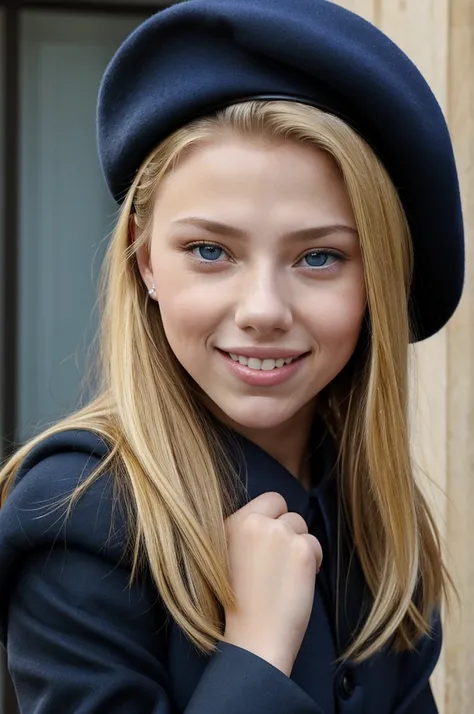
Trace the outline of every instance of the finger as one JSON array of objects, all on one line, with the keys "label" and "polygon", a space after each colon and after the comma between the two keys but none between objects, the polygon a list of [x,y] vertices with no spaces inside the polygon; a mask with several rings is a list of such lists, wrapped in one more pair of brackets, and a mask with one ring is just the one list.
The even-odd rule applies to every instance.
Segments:
[{"label": "finger", "polygon": [[252,500],[229,517],[235,521],[242,521],[252,513],[257,513],[267,517],[276,519],[288,511],[288,508],[285,499],[279,494],[275,492],[266,492]]},{"label": "finger", "polygon": [[277,520],[284,521],[290,525],[293,530],[298,534],[308,534],[308,527],[305,520],[298,514],[294,512],[288,512],[281,515]]},{"label": "finger", "polygon": [[310,534],[302,534],[301,538],[302,537],[308,540],[311,545],[315,556],[317,567],[317,573],[320,569],[322,564],[323,554],[321,546],[317,538]]}]

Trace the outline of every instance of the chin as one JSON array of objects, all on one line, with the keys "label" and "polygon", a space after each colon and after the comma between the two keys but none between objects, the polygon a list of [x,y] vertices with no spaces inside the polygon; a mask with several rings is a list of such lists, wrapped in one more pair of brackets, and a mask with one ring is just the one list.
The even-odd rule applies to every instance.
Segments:
[{"label": "chin", "polygon": [[282,404],[279,409],[274,400],[270,400],[258,398],[248,398],[245,400],[248,404],[236,405],[237,404],[213,403],[217,409],[216,414],[223,421],[231,426],[241,427],[246,429],[259,430],[276,428],[289,421],[302,408],[291,408],[287,405]]}]

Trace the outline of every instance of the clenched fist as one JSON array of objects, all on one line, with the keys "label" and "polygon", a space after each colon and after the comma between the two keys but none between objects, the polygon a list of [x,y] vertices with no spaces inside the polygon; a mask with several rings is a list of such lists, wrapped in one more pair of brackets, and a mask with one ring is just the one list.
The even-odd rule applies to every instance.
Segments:
[{"label": "clenched fist", "polygon": [[226,612],[225,637],[227,641],[250,651],[266,660],[289,676],[303,639],[308,624],[313,602],[316,576],[322,561],[322,549],[317,539],[308,533],[306,522],[298,513],[289,512],[284,498],[277,493],[267,492],[251,501],[227,519],[226,525],[231,581],[236,598],[236,609]]}]

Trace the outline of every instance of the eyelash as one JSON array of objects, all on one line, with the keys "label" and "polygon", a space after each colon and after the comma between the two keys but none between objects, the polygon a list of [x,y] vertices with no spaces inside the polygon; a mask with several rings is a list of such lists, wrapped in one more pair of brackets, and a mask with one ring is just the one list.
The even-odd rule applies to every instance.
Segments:
[{"label": "eyelash", "polygon": [[[326,267],[325,266],[319,267],[303,266],[308,270],[312,272],[318,271],[327,271],[335,268],[339,261],[340,263],[348,259],[337,251],[329,249],[314,249],[306,252],[296,261],[299,262],[305,258],[303,257],[313,254],[326,254],[337,259],[337,262]],[[202,246],[215,247],[222,251],[228,255],[228,251],[220,245],[211,241],[195,241],[195,242],[188,244],[184,247],[184,251],[193,259],[202,265],[211,266],[223,262],[219,260],[213,261],[201,259],[191,254],[196,247]]]}]

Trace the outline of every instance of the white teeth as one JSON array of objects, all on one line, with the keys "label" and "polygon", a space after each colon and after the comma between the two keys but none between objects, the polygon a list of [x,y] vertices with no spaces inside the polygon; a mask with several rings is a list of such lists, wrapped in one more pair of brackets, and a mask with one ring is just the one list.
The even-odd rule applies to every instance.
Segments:
[{"label": "white teeth", "polygon": [[290,358],[266,359],[262,360],[258,358],[250,358],[232,353],[228,353],[232,360],[249,367],[250,369],[266,371],[270,371],[276,368],[282,368],[285,364],[289,364],[297,358]]}]

